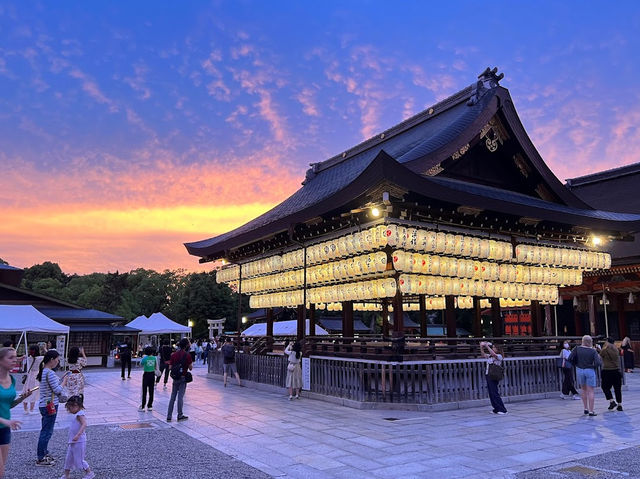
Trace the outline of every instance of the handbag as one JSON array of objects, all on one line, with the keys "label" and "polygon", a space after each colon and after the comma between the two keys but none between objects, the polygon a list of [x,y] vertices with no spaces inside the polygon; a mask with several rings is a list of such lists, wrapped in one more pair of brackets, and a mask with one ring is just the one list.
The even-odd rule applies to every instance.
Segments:
[{"label": "handbag", "polygon": [[46,404],[46,410],[48,415],[55,415],[57,412],[56,407],[54,401],[54,395],[52,391],[51,398]]},{"label": "handbag", "polygon": [[488,364],[488,370],[487,374],[488,378],[494,381],[498,382],[502,380],[504,376],[504,369],[503,367],[493,363]]},{"label": "handbag", "polygon": [[185,383],[191,383],[193,380],[193,376],[191,372],[187,371],[185,374]]}]

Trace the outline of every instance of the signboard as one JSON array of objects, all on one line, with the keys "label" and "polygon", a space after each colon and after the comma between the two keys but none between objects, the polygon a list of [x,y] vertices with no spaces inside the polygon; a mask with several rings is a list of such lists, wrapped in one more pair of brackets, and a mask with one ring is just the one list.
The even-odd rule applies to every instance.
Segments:
[{"label": "signboard", "polygon": [[310,390],[311,375],[310,358],[303,357],[302,360],[302,390]]},{"label": "signboard", "polygon": [[65,347],[66,343],[66,335],[60,335],[56,336],[56,345],[55,349],[59,352],[60,356],[60,364],[61,366],[65,366],[65,355],[66,351]]}]

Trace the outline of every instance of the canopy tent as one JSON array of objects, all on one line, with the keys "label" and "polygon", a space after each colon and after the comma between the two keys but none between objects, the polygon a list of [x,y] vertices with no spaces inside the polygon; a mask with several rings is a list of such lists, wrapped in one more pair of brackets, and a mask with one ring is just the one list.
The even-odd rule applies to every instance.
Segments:
[{"label": "canopy tent", "polygon": [[13,333],[19,332],[21,334],[17,344],[16,348],[20,345],[23,339],[25,344],[25,351],[27,351],[28,345],[27,333],[51,333],[59,335],[67,335],[67,339],[65,346],[64,356],[66,357],[66,350],[68,346],[68,341],[69,327],[53,320],[41,313],[31,305],[0,305],[0,333],[4,333],[8,332]]},{"label": "canopy tent", "polygon": [[148,335],[169,334],[176,333],[191,334],[191,327],[182,325],[170,319],[163,314],[158,312],[148,317],[144,316],[140,316],[125,325],[128,327],[138,329],[141,335]]},{"label": "canopy tent", "polygon": [[[297,332],[297,320],[290,320],[286,321],[273,322],[273,336],[296,336]],[[266,336],[266,323],[259,323],[251,325],[241,333],[246,336]],[[329,333],[320,326],[316,324],[315,335],[328,335]],[[306,318],[305,330],[305,334],[310,335],[309,331],[310,329],[310,320]]]}]

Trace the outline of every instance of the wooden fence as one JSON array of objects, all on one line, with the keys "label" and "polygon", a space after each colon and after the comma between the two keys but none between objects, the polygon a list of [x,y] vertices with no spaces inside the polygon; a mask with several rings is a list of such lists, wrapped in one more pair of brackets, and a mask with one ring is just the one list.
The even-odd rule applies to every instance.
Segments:
[{"label": "wooden fence", "polygon": [[[328,357],[310,356],[310,391],[322,395],[366,403],[436,404],[486,399],[488,395],[485,377],[486,361],[479,359],[391,362]],[[504,398],[556,392],[560,393],[562,379],[560,371],[556,366],[554,357],[540,357],[505,358],[505,377],[499,387]],[[282,355],[257,355],[238,353],[236,357],[237,369],[242,379],[284,388],[287,371],[287,359]],[[222,353],[212,350],[209,363],[209,373],[222,374]]]}]

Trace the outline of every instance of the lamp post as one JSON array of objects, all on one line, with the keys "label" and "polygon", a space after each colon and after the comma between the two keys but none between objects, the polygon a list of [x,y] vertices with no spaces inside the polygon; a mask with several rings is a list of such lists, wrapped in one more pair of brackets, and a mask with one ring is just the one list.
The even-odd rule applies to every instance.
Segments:
[{"label": "lamp post", "polygon": [[607,298],[605,292],[605,287],[603,283],[602,288],[603,292],[602,293],[602,301],[604,310],[605,324],[605,333],[606,337],[609,337],[608,315],[607,312]]}]

